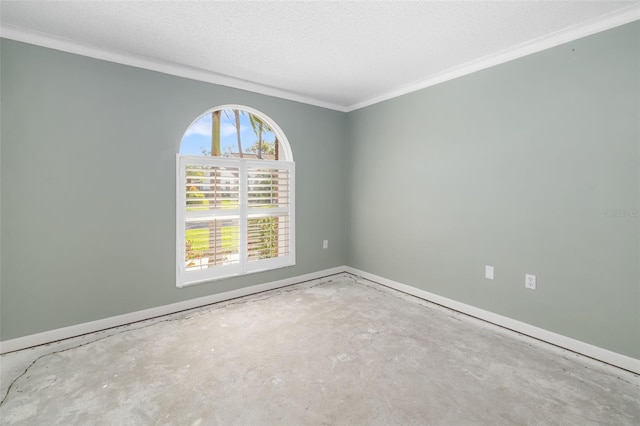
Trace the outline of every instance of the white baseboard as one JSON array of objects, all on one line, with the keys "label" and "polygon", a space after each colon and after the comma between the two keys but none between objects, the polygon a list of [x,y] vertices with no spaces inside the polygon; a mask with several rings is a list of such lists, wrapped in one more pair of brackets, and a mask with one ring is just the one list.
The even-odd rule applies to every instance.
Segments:
[{"label": "white baseboard", "polygon": [[568,350],[626,370],[640,375],[640,360],[604,349],[578,340],[543,329],[529,324],[447,298],[404,284],[350,267],[346,267],[346,272],[400,291],[488,322],[534,338]]},{"label": "white baseboard", "polygon": [[345,272],[346,266],[337,267],[284,279],[225,292],[143,310],[80,324],[39,333],[0,342],[0,354],[11,352],[82,335],[170,314],[219,302],[266,291]]},{"label": "white baseboard", "polygon": [[640,360],[620,354],[504,316],[444,297],[370,273],[346,266],[340,266],[316,272],[212,295],[161,306],[49,331],[0,342],[0,354],[6,353],[124,325],[236,298],[342,273],[346,273],[369,280],[482,320],[510,330],[629,371],[640,375]]}]

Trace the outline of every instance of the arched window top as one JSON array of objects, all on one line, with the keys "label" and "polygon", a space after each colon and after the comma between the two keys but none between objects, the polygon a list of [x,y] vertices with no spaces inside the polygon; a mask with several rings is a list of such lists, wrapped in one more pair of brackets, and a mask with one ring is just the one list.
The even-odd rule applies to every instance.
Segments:
[{"label": "arched window top", "polygon": [[235,158],[293,161],[291,149],[286,137],[278,125],[270,118],[259,111],[249,107],[238,105],[223,105],[207,111],[192,122],[182,137],[179,154],[184,155],[209,156]]}]

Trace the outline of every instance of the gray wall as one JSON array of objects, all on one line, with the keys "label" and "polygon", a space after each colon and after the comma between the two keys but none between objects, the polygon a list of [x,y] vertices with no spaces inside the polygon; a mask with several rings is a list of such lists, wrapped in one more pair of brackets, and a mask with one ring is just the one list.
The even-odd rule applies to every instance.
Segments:
[{"label": "gray wall", "polygon": [[[8,339],[341,265],[342,263],[633,357],[640,357],[640,219],[634,215],[640,208],[639,23],[634,23],[347,114],[8,41],[2,39],[0,80],[2,119],[0,159],[1,205],[0,340]],[[297,266],[178,290],[174,281],[175,209],[175,156],[182,133],[194,118],[213,105],[241,103],[263,111],[279,123],[290,140],[297,166]],[[538,275],[538,290],[524,289],[524,273]],[[484,264],[496,266],[496,280],[484,280]],[[321,250],[321,239],[330,239],[330,250]]]},{"label": "gray wall", "polygon": [[[350,113],[349,127],[348,265],[633,357],[640,358],[640,251],[639,78],[640,26],[637,22]],[[537,274],[539,289],[532,291],[524,288],[524,273]],[[484,264],[495,266],[496,279],[491,281],[484,279]],[[625,210],[617,218],[606,215],[613,209]]]},{"label": "gray wall", "polygon": [[[345,114],[311,106],[55,51],[2,39],[1,106],[2,111],[1,180],[1,251],[2,255],[0,336],[3,340],[311,272],[344,264],[346,240],[345,223]],[[192,120],[211,107],[231,103],[252,106],[274,119],[288,136],[296,163],[296,222],[297,266],[180,289],[175,287],[175,158],[181,137]],[[329,250],[322,250],[322,239],[330,240]]]}]

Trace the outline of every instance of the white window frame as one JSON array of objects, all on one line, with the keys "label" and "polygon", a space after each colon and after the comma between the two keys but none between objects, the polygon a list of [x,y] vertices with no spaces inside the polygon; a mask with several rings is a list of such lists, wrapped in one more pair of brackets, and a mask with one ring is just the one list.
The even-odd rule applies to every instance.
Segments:
[{"label": "white window frame", "polygon": [[[194,122],[204,115],[221,109],[241,109],[259,117],[270,126],[278,138],[285,160],[269,160],[187,155],[177,154],[176,159],[176,285],[180,288],[191,285],[242,275],[266,271],[295,265],[295,164],[292,160],[291,150],[287,140],[279,127],[270,119],[262,113],[254,109],[238,105],[224,105],[210,110],[199,116]],[[225,216],[237,217],[239,221],[239,263],[222,265],[196,270],[186,270],[185,257],[186,253],[185,242],[187,217],[196,216],[202,213],[187,212],[186,203],[186,164],[238,168],[240,183],[240,204],[238,209],[225,210]],[[289,221],[289,255],[265,259],[248,261],[247,220],[257,215],[272,216],[276,215],[287,216]],[[289,178],[288,206],[269,208],[248,208],[248,170],[251,168],[288,170]],[[220,213],[213,212],[208,217],[221,217]]]}]

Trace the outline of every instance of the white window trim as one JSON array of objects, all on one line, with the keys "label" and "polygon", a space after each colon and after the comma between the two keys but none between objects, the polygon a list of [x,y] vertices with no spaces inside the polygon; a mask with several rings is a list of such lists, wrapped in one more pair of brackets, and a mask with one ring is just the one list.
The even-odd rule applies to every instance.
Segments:
[{"label": "white window trim", "polygon": [[[278,125],[262,113],[254,109],[238,105],[225,105],[208,110],[203,115],[217,110],[228,109],[240,109],[258,116],[271,127],[280,141],[285,160],[259,160],[251,159],[185,155],[177,154],[176,159],[176,284],[179,288],[241,275],[261,272],[295,265],[295,164],[292,160],[292,155],[290,145]],[[227,265],[187,272],[185,263],[186,205],[186,197],[184,181],[186,177],[186,165],[187,161],[191,164],[226,165],[239,168],[240,172],[241,193],[240,198],[240,208],[228,212],[239,217],[240,260],[238,264]],[[289,221],[289,254],[285,256],[248,262],[247,257],[247,235],[246,228],[249,215],[246,196],[247,172],[248,167],[262,167],[286,169],[289,173],[289,205],[280,212],[287,214]],[[265,210],[264,214],[279,212],[272,209]],[[200,119],[201,115],[194,122]]]}]

